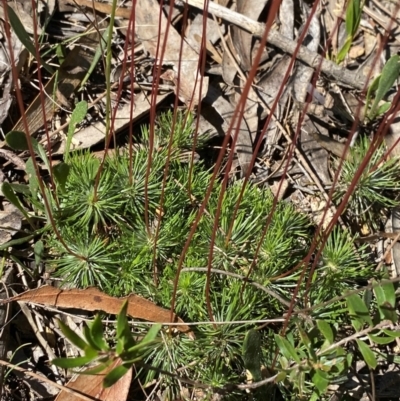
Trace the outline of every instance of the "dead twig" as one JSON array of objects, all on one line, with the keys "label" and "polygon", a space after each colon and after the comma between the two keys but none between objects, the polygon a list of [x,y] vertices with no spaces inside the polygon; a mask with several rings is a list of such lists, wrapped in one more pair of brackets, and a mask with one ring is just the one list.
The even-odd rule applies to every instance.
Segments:
[{"label": "dead twig", "polygon": [[[340,66],[335,63],[325,59],[320,55],[310,50],[303,46],[300,46],[296,58],[314,69],[319,68],[325,75],[353,88],[361,90],[367,86],[367,78],[363,75],[363,71],[352,72]],[[266,29],[265,24],[257,22],[245,16],[213,2],[208,2],[208,7],[207,12],[226,21],[236,25],[241,28],[251,33],[256,37],[262,37]],[[290,55],[294,55],[297,46],[296,42],[287,38],[275,30],[270,30],[268,34],[268,43],[274,45]],[[199,9],[204,10],[204,0],[177,0],[176,3],[181,4],[187,4]]]}]

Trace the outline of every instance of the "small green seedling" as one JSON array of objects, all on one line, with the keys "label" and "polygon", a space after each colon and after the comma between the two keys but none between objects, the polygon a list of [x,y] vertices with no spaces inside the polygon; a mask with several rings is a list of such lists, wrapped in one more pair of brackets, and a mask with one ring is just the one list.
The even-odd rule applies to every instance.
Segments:
[{"label": "small green seedling", "polygon": [[[365,108],[365,114],[369,120],[373,120],[375,117],[383,115],[390,107],[391,103],[387,102],[380,104],[388,92],[392,87],[400,75],[400,57],[397,55],[393,55],[387,62],[383,68],[381,74],[374,79],[368,89],[367,94]],[[375,96],[373,100],[373,95]]]},{"label": "small green seedling", "polygon": [[64,157],[66,161],[68,161],[70,149],[71,144],[73,135],[75,131],[76,126],[81,123],[84,119],[87,113],[88,107],[88,105],[86,101],[80,101],[80,102],[76,104],[74,109],[71,115],[70,123],[69,123],[67,139],[66,148]]},{"label": "small green seedling", "polygon": [[346,12],[346,17],[345,24],[347,35],[346,40],[342,47],[339,51],[336,57],[336,62],[339,64],[344,60],[350,49],[360,24],[361,16],[363,5],[360,0],[350,0]]},{"label": "small green seedling", "polygon": [[63,333],[69,341],[84,352],[84,356],[72,358],[56,358],[51,362],[55,365],[67,369],[80,368],[91,364],[82,374],[97,374],[103,371],[119,358],[122,363],[107,374],[103,381],[103,388],[112,387],[119,379],[127,373],[134,364],[141,361],[152,351],[152,347],[157,341],[156,337],[161,328],[161,324],[153,325],[146,335],[140,342],[135,342],[129,326],[127,316],[127,309],[128,303],[125,302],[117,318],[116,338],[115,339],[116,343],[115,347],[110,347],[104,338],[103,328],[100,315],[97,315],[92,323],[84,328],[84,339],[79,336],[67,326],[63,322],[59,321],[60,327]]}]

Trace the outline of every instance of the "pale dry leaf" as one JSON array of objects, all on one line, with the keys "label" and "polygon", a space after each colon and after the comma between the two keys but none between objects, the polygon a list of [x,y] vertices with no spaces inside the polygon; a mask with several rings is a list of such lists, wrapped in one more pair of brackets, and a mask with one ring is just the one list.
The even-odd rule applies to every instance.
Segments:
[{"label": "pale dry leaf", "polygon": [[312,212],[312,219],[314,223],[318,226],[322,223],[322,227],[325,231],[330,224],[334,216],[330,208],[326,212],[327,206],[326,201],[315,196],[310,196],[309,201]]},{"label": "pale dry leaf", "polygon": [[[391,157],[400,157],[400,112],[391,125],[389,133],[385,137],[385,143],[387,147]],[[400,243],[396,242],[393,246],[392,251],[392,255],[394,267],[394,276],[400,277]],[[395,207],[391,212],[391,216],[392,232],[396,233],[400,232],[400,207]]]},{"label": "pale dry leaf", "polygon": [[[134,294],[121,298],[116,298],[108,295],[95,288],[62,290],[51,286],[44,286],[37,289],[30,290],[11,298],[1,301],[5,303],[16,301],[39,304],[55,307],[68,308],[75,308],[90,311],[94,311],[101,310],[111,314],[118,314],[126,299],[128,302],[127,314],[131,317],[153,322],[169,322],[171,317],[170,311],[156,305],[152,302]],[[182,332],[186,333],[191,337],[195,336],[187,325],[178,325],[177,329]],[[173,314],[173,322],[184,323],[182,319]]]},{"label": "pale dry leaf", "polygon": [[[41,28],[37,25],[35,30],[34,25],[33,18],[30,12],[26,12],[24,5],[33,4],[27,1],[24,2],[12,1],[7,3],[7,5],[12,8],[18,17],[25,29],[29,34],[33,34],[36,29],[37,34],[41,34],[42,32]],[[5,22],[6,18],[3,6],[4,2],[0,2],[0,18]],[[32,12],[32,7],[26,7],[29,8]]]},{"label": "pale dry leaf", "polygon": [[[112,386],[104,389],[102,384],[105,377],[111,370],[117,367],[121,364],[121,359],[116,359],[113,363],[102,372],[95,375],[91,375],[77,374],[67,383],[67,387],[80,392],[88,396],[93,397],[94,400],[105,401],[125,401],[128,397],[132,376],[132,368],[119,380]],[[71,393],[65,391],[61,391],[56,398],[55,401],[80,401],[81,399],[77,396]]]},{"label": "pale dry leaf", "polygon": [[365,51],[365,50],[364,46],[359,45],[355,45],[351,47],[348,54],[351,59],[356,59],[364,55]]},{"label": "pale dry leaf", "polygon": [[390,126],[389,132],[387,134],[384,138],[385,143],[391,157],[400,157],[400,113],[398,113]]},{"label": "pale dry leaf", "polygon": [[[322,182],[325,185],[330,183],[331,179],[329,171],[329,153],[325,148],[321,146],[321,142],[315,139],[315,132],[327,132],[327,129],[313,121],[312,121],[307,114],[304,119],[304,129],[301,133],[300,143],[301,149],[307,159],[308,163]],[[324,138],[329,136],[325,135],[318,135],[319,137]],[[308,181],[308,177],[303,179]]]},{"label": "pale dry leaf", "polygon": [[[295,63],[297,64],[290,82],[294,83],[293,84],[293,90],[294,96],[297,101],[302,103],[305,102],[309,89],[310,82],[314,71],[312,68],[301,63]],[[306,46],[308,49],[317,53],[320,42],[320,38],[321,34],[320,29],[320,23],[318,15],[314,14],[311,19],[307,34],[308,40]],[[304,13],[306,16],[309,12],[304,5]]]},{"label": "pale dry leaf", "polygon": [[275,198],[279,201],[281,201],[285,195],[286,192],[289,187],[289,183],[287,179],[284,179],[281,185],[281,181],[274,181],[274,182],[270,187],[271,191]]},{"label": "pale dry leaf", "polygon": [[[94,53],[91,49],[94,43],[99,43],[99,32],[92,30],[92,23],[87,28],[87,35],[82,35],[79,39],[78,44],[67,55],[64,61],[58,71],[58,78],[55,73],[50,80],[46,83],[44,89],[49,96],[45,96],[44,105],[40,94],[39,93],[29,106],[25,113],[24,119],[26,119],[29,129],[29,134],[32,135],[45,124],[44,123],[52,118],[58,105],[56,99],[53,100],[53,95],[56,84],[58,90],[62,95],[63,99],[69,99],[84,77],[86,72],[89,68],[93,59]],[[25,127],[22,116],[12,129],[16,131],[25,131]],[[74,73],[71,72],[76,65],[83,67]],[[99,27],[104,27],[103,23],[99,22]]]},{"label": "pale dry leaf", "polygon": [[11,240],[12,236],[19,230],[21,229],[23,215],[14,205],[10,204],[6,204],[3,211],[0,211],[0,243],[1,245]]},{"label": "pale dry leaf", "polygon": [[12,162],[17,170],[20,170],[25,171],[26,169],[26,165],[22,158],[17,155],[12,151],[5,149],[0,148],[0,156]]},{"label": "pale dry leaf", "polygon": [[[0,85],[1,89],[0,108],[0,124],[5,120],[8,115],[8,112],[13,100],[11,93],[13,86],[13,82],[11,70],[11,61],[12,59],[9,53],[10,45],[8,42],[8,37],[5,33],[5,21],[0,21],[1,42],[0,49]],[[13,57],[16,67],[17,72],[19,72],[27,57],[28,52],[20,41],[15,33],[11,30],[10,38]],[[3,10],[0,6],[0,15]]]},{"label": "pale dry leaf", "polygon": [[[192,22],[189,27],[186,34],[186,40],[189,45],[199,54],[201,50],[201,40],[203,36],[204,27],[203,22],[203,14],[197,14]],[[225,35],[225,25],[219,26],[217,22],[213,18],[208,17],[206,23],[206,40],[213,44],[214,44],[220,39],[220,35],[218,29],[220,29],[222,34]]]},{"label": "pale dry leaf", "polygon": [[[172,66],[174,74],[174,79],[175,91],[181,101],[193,108],[198,104],[207,93],[208,83],[208,78],[204,76],[201,81],[201,73],[199,69],[199,54],[188,45],[177,32],[173,26],[169,26],[168,33],[167,28],[168,20],[162,12],[160,22],[160,4],[155,0],[143,0],[137,4],[135,11],[136,22],[135,26],[136,34],[146,50],[154,59],[159,68],[163,66]],[[165,51],[161,58],[161,50],[165,43]],[[178,85],[178,77],[179,79],[179,88]]]},{"label": "pale dry leaf", "polygon": [[[239,61],[241,68],[245,71],[249,71],[252,66],[252,51],[253,35],[240,28],[236,26],[232,26],[232,33],[233,43],[239,57]],[[237,12],[254,20],[257,21],[267,2],[266,0],[237,0]]]},{"label": "pale dry leaf", "polygon": [[[115,120],[113,124],[113,132],[117,133],[126,128],[132,123],[134,123],[148,113],[151,106],[149,96],[142,92],[136,96],[134,102],[133,116],[131,119],[131,104],[125,104],[117,110]],[[98,121],[77,131],[73,137],[76,145],[75,145],[74,149],[85,149],[105,140],[106,136],[105,129],[106,125],[105,121]],[[62,142],[58,144],[53,154],[63,154],[65,150],[66,141],[64,137]],[[155,102],[156,106],[169,95],[169,93],[158,95]]]},{"label": "pale dry leaf", "polygon": [[[220,116],[222,121],[220,127],[216,127],[216,129],[225,133],[229,133],[232,135],[238,135],[235,148],[243,174],[246,174],[253,152],[253,148],[252,139],[250,135],[248,126],[246,125],[246,121],[243,117],[239,122],[235,113],[235,109],[233,105],[223,97],[221,93],[215,87],[210,87],[207,96],[204,101],[207,104],[213,107]],[[228,132],[231,125],[233,127],[232,132]]]}]

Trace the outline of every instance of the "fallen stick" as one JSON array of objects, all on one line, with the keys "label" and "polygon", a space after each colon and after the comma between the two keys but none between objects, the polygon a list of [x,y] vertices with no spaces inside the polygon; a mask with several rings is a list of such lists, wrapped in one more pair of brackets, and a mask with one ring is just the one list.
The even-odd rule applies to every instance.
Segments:
[{"label": "fallen stick", "polygon": [[[362,90],[366,88],[368,82],[363,70],[361,69],[354,72],[342,67],[331,61],[325,59],[320,55],[310,50],[301,45],[295,57],[299,60],[305,63],[309,66],[315,69],[321,65],[321,71],[328,77],[333,78],[341,83],[357,89]],[[257,37],[262,37],[266,28],[265,24],[257,22],[245,16],[213,2],[209,0],[208,5],[207,12],[212,14],[243,29]],[[294,54],[297,46],[296,42],[285,37],[275,30],[270,30],[268,34],[267,42],[279,48],[290,55]],[[181,5],[186,4],[202,10],[204,10],[205,0],[176,0],[176,3]]]}]

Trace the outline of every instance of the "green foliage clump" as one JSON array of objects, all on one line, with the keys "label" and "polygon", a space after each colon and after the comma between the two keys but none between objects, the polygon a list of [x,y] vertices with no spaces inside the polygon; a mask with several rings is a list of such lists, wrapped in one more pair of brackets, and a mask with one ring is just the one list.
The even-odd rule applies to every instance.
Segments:
[{"label": "green foliage clump", "polygon": [[[277,381],[285,399],[291,399],[290,393],[316,397],[324,392],[326,383],[344,373],[349,363],[342,348],[331,352],[328,359],[315,355],[311,349],[325,345],[322,329],[318,332],[305,321],[295,318],[286,338],[278,336],[273,327],[260,330],[255,322],[281,316],[287,309],[304,267],[301,262],[310,248],[313,230],[308,218],[286,202],[275,202],[272,193],[267,189],[236,181],[224,187],[201,162],[187,162],[187,156],[206,144],[205,140],[193,137],[191,115],[178,114],[174,130],[171,114],[160,116],[154,138],[146,128],[133,148],[101,161],[91,154],[77,152],[69,155],[64,175],[56,179],[53,187],[45,187],[57,231],[52,230],[35,177],[31,176],[30,187],[35,189],[28,197],[36,215],[47,222],[43,237],[48,266],[54,276],[62,279],[64,284],[80,288],[98,286],[111,295],[122,296],[132,293],[139,294],[166,308],[170,307],[172,294],[177,280],[175,311],[185,322],[205,322],[195,327],[195,341],[182,334],[161,333],[161,340],[142,358],[158,369],[175,373],[182,366],[188,378],[219,388],[245,380],[246,369],[255,381],[263,378],[276,359],[277,343],[280,349],[275,369],[285,374]],[[300,287],[300,293],[308,291],[309,298],[299,299],[296,307],[304,307],[326,301],[370,277],[367,248],[357,248],[346,233],[336,229],[328,239],[309,288]],[[315,311],[321,320],[334,316],[341,321],[345,308],[343,301]],[[212,184],[210,196],[183,259],[182,266],[178,263],[200,208]],[[176,379],[164,375],[163,383],[171,398],[178,396],[179,388]],[[269,399],[274,393],[269,386],[263,386],[253,393],[254,399]],[[242,391],[230,390],[229,399],[236,400],[243,399]],[[150,381],[158,374],[156,370],[144,370],[145,380]],[[308,368],[291,367],[291,358],[298,364],[308,363]],[[330,367],[330,358],[338,358],[337,368]],[[215,324],[210,323],[209,305]],[[248,274],[253,283],[243,280]],[[256,354],[257,364],[251,363]]]},{"label": "green foliage clump", "polygon": [[313,275],[312,294],[314,303],[318,303],[327,301],[333,297],[343,294],[347,290],[353,289],[357,283],[366,283],[366,281],[375,275],[369,255],[368,248],[365,244],[356,249],[354,241],[350,234],[339,227],[335,227],[324,245],[322,249],[320,261]]},{"label": "green foliage clump", "polygon": [[[374,228],[379,227],[380,219],[383,211],[399,205],[398,194],[400,187],[400,167],[398,158],[384,159],[385,151],[383,144],[376,149],[355,185],[353,192],[346,206],[346,211],[350,218],[362,224],[366,224]],[[349,189],[354,178],[369,149],[370,145],[369,139],[363,136],[354,147],[350,149],[350,157],[343,162],[341,174],[339,178],[339,183],[335,192],[335,200],[340,201]]]}]

